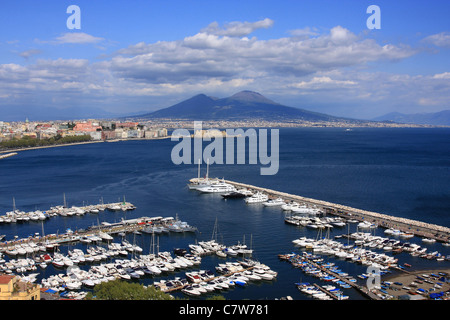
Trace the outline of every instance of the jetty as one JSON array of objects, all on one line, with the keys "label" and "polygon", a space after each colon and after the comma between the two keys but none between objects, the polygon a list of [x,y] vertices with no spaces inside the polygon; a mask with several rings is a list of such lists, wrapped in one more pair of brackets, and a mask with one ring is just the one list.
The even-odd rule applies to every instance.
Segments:
[{"label": "jetty", "polygon": [[[364,210],[340,204],[305,197],[247,184],[228,180],[223,180],[227,183],[232,185],[238,189],[246,189],[255,192],[260,192],[268,195],[270,199],[281,198],[286,202],[296,202],[303,203],[309,206],[313,206],[319,208],[323,213],[338,216],[347,219],[369,222],[384,228],[394,228],[406,233],[410,233],[416,236],[433,239],[440,242],[446,243],[450,242],[450,228],[434,224],[427,223],[420,221]],[[198,178],[190,179],[191,182],[196,182]]]},{"label": "jetty", "polygon": [[181,222],[171,217],[166,218],[158,217],[141,217],[135,219],[125,220],[115,223],[103,223],[97,226],[93,226],[85,230],[68,231],[64,233],[60,234],[37,235],[33,237],[23,238],[17,238],[13,240],[0,243],[0,252],[3,253],[10,249],[23,244],[32,243],[42,246],[46,246],[57,247],[57,246],[81,241],[85,238],[94,237],[100,238],[104,241],[109,241],[113,239],[112,235],[123,233],[128,233],[144,231],[148,226],[170,226]]},{"label": "jetty", "polygon": [[4,159],[18,154],[17,152],[12,152],[10,153],[4,154],[0,154],[0,159]]},{"label": "jetty", "polygon": [[13,210],[8,212],[4,215],[0,215],[0,224],[18,223],[45,220],[51,217],[58,216],[62,216],[66,217],[83,215],[87,213],[98,213],[105,210],[112,211],[127,211],[136,209],[136,206],[129,202],[124,201],[115,203],[105,203],[89,205],[77,206],[68,207],[64,196],[64,205],[56,206],[46,210],[38,210],[26,212],[16,208],[14,197],[13,200]]}]

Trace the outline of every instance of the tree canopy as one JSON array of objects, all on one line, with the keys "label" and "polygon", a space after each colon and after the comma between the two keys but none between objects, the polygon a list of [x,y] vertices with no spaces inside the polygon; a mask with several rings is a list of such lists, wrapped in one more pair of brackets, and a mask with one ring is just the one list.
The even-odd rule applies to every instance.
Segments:
[{"label": "tree canopy", "polygon": [[153,286],[144,287],[144,286],[138,283],[132,283],[119,280],[105,282],[95,286],[93,294],[88,295],[86,299],[107,300],[170,300],[174,299],[172,296],[157,289]]}]

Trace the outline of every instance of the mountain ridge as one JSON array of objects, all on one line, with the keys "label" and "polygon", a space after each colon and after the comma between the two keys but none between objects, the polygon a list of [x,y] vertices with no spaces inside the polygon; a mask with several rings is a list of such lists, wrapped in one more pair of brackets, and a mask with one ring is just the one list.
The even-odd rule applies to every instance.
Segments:
[{"label": "mountain ridge", "polygon": [[353,120],[345,118],[332,116],[303,109],[286,106],[271,100],[259,93],[247,90],[243,90],[225,98],[214,98],[201,93],[168,107],[149,113],[139,116],[142,118],[154,119],[163,118],[186,119],[205,120],[237,120],[254,119],[277,120],[300,119],[308,121],[324,121]]},{"label": "mountain ridge", "polygon": [[436,112],[424,113],[406,114],[397,112],[393,112],[371,119],[374,121],[389,121],[397,123],[416,124],[428,125],[443,126],[450,126],[450,110],[444,110]]}]

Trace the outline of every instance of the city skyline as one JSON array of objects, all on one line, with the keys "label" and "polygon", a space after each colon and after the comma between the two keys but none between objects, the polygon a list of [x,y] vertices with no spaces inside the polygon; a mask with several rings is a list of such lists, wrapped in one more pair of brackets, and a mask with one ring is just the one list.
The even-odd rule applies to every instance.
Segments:
[{"label": "city skyline", "polygon": [[[450,5],[444,2],[404,1],[317,1],[312,3],[305,1],[259,1],[193,2],[173,1],[157,3],[145,1],[126,2],[86,1],[35,2],[26,0],[2,4],[0,26],[4,31],[0,37],[0,106],[4,117],[12,110],[23,113],[23,120],[30,108],[51,112],[52,108],[97,108],[111,114],[133,114],[165,108],[199,93],[221,97],[243,90],[252,90],[285,105],[333,115],[362,119],[370,119],[390,112],[425,113],[449,109],[450,87],[450,24],[446,16]],[[367,12],[370,4],[380,7],[380,29],[369,29],[367,24],[372,14]],[[73,13],[67,9],[72,5],[80,7],[80,29],[69,29]]]}]

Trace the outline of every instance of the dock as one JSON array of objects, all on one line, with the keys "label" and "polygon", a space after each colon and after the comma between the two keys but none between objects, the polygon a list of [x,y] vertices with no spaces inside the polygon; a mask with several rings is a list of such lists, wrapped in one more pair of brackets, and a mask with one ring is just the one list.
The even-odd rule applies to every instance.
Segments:
[{"label": "dock", "polygon": [[2,154],[0,155],[0,159],[4,159],[18,154],[17,152],[10,152],[12,153]]},{"label": "dock", "polygon": [[27,212],[21,210],[17,210],[15,206],[15,202],[13,199],[13,210],[4,215],[0,215],[0,223],[20,223],[29,221],[30,222],[44,220],[57,215],[67,217],[77,215],[83,215],[87,213],[96,213],[107,210],[110,211],[123,211],[134,210],[136,207],[132,203],[124,201],[122,202],[103,204],[105,203],[98,204],[68,207],[64,199],[64,205],[52,207],[47,210],[39,210]]},{"label": "dock", "polygon": [[[297,255],[293,257],[288,255],[279,255],[280,259],[285,260],[295,265],[298,260],[304,261],[325,273],[341,281],[351,287],[355,289],[363,295],[372,300],[380,300],[380,297],[375,294],[367,289],[366,287],[358,285],[356,282],[351,281],[346,277],[332,271],[320,264],[305,256]],[[317,285],[314,285],[317,287],[328,295],[334,299],[338,299],[338,297],[330,292]]]},{"label": "dock", "polygon": [[[384,228],[394,228],[406,233],[411,233],[417,236],[433,239],[437,241],[446,243],[450,241],[450,228],[446,227],[414,220],[355,208],[348,206],[310,198],[278,191],[238,182],[227,180],[224,181],[234,186],[238,189],[246,189],[254,192],[258,191],[269,195],[269,198],[281,198],[286,202],[294,202],[303,203],[310,206],[315,206],[325,213],[341,217],[345,219],[350,219],[369,222]],[[195,178],[190,181],[198,180]]]},{"label": "dock", "polygon": [[[108,236],[120,233],[129,233],[143,230],[146,226],[160,224],[161,218],[163,217],[140,217],[140,218],[129,220],[123,220],[117,223],[111,223],[94,226],[86,230],[82,230],[72,231],[60,234],[53,234],[31,237],[23,239],[17,239],[1,243],[0,244],[0,252],[5,252],[9,249],[13,248],[17,245],[20,245],[26,243],[33,243],[43,245],[48,245],[48,244],[56,246],[77,242],[86,237],[90,237],[94,236],[99,237],[108,242]],[[176,221],[172,218],[166,218],[167,224]]]}]

